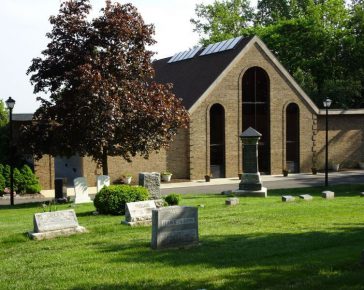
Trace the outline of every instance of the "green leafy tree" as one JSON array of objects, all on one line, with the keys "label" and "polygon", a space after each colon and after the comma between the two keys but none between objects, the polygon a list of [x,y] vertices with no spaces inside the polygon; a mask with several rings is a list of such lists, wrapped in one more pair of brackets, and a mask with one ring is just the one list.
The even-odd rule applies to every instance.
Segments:
[{"label": "green leafy tree", "polygon": [[153,26],[146,25],[135,7],[130,4],[123,5],[106,1],[106,7],[101,10],[101,15],[91,20],[88,18],[91,7],[88,0],[64,1],[57,16],[50,17],[50,22],[54,29],[46,35],[50,40],[47,48],[42,52],[43,58],[34,58],[28,72],[31,76],[31,82],[34,86],[34,93],[49,93],[49,100],[38,98],[41,102],[40,108],[35,112],[32,124],[24,128],[22,136],[30,151],[38,158],[47,153],[53,155],[70,156],[75,154],[91,156],[103,169],[103,174],[108,174],[107,156],[121,156],[128,161],[137,154],[147,158],[149,153],[168,146],[179,128],[188,126],[189,115],[180,101],[171,91],[171,86],[153,82],[154,71],[151,62],[152,52],[145,48],[155,42],[152,37],[154,30]]},{"label": "green leafy tree", "polygon": [[219,42],[220,41],[238,36],[250,35],[249,29],[252,25],[254,18],[254,11],[248,0],[226,0],[224,1],[216,1],[212,4],[205,5],[201,4],[197,5],[195,10],[197,18],[195,19],[191,19],[191,23],[195,26],[194,31],[198,32],[201,38],[201,43],[205,45],[209,43]]},{"label": "green leafy tree", "polygon": [[5,180],[5,187],[10,188],[10,167],[9,165],[5,165],[3,168],[3,174],[2,174]]}]

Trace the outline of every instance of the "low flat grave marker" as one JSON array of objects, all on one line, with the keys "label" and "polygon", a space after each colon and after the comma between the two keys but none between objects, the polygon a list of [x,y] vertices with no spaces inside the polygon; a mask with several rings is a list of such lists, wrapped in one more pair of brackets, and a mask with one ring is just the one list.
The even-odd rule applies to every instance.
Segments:
[{"label": "low flat grave marker", "polygon": [[322,194],[322,198],[329,199],[334,199],[335,195],[334,192],[330,191],[323,191]]},{"label": "low flat grave marker", "polygon": [[308,200],[307,201],[314,199],[313,198],[311,195],[307,194],[306,194],[299,195],[299,198],[304,200]]},{"label": "low flat grave marker", "polygon": [[239,204],[239,199],[235,197],[236,198],[229,198],[226,200],[225,201],[225,205],[233,206]]},{"label": "low flat grave marker", "polygon": [[97,192],[98,192],[105,186],[110,186],[110,177],[107,175],[99,175],[101,176],[97,176]]},{"label": "low flat grave marker", "polygon": [[91,198],[89,197],[87,183],[85,178],[84,177],[80,177],[75,179],[74,180],[75,200],[75,204],[85,203],[89,203],[92,202]]},{"label": "low flat grave marker", "polygon": [[285,195],[283,196],[282,197],[282,202],[293,202],[295,199],[296,198],[290,195]]},{"label": "low flat grave marker", "polygon": [[157,208],[154,200],[149,200],[145,201],[127,203],[125,206],[125,221],[121,222],[131,226],[144,225],[150,225],[152,222],[152,210]]},{"label": "low flat grave marker", "polygon": [[48,239],[60,236],[66,236],[78,233],[88,232],[83,226],[79,226],[77,218],[74,209],[69,209],[71,210],[66,210],[50,212],[39,213],[35,213],[33,219],[34,228],[33,232],[28,233],[31,238],[37,240]]},{"label": "low flat grave marker", "polygon": [[167,207],[152,210],[152,238],[151,245],[152,249],[176,248],[197,245],[199,241],[198,232],[198,207],[178,206],[173,206]]}]

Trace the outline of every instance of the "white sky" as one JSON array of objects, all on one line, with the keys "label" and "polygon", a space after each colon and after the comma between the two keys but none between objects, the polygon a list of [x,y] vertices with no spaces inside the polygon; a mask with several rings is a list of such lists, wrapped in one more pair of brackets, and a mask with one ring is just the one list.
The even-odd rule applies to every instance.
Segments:
[{"label": "white sky", "polygon": [[[0,47],[0,98],[4,101],[10,96],[17,101],[13,113],[33,113],[39,105],[33,92],[33,88],[30,84],[29,77],[26,72],[31,63],[32,58],[39,57],[49,41],[44,35],[52,29],[48,21],[50,15],[57,15],[61,0],[0,0],[1,7],[0,12],[0,33],[2,41]],[[194,11],[196,4],[202,3],[207,4],[211,3],[215,0],[134,0],[124,1],[120,0],[117,2],[124,3],[129,2],[136,6],[147,24],[155,24],[155,39],[158,43],[151,49],[158,53],[155,57],[159,59],[190,48],[198,43],[198,34],[193,32],[193,27],[190,23],[190,18],[196,17]],[[95,16],[99,11],[104,5],[104,0],[90,0]],[[257,3],[253,0],[252,3]]]}]

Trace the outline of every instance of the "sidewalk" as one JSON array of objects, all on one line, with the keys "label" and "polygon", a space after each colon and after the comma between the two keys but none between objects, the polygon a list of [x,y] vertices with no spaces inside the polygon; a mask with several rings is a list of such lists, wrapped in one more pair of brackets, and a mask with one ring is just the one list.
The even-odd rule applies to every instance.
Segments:
[{"label": "sidewalk", "polygon": [[[241,181],[236,177],[234,178],[212,178],[210,182],[206,182],[205,180],[194,180],[187,182],[165,183],[161,183],[161,189],[169,189],[185,187],[207,186],[220,185],[224,185],[237,184]],[[266,182],[280,181],[284,182],[286,181],[312,179],[323,179],[325,175],[324,173],[317,173],[317,175],[313,175],[310,173],[298,173],[296,174],[289,174],[286,178],[282,175],[261,175],[261,179],[263,184]],[[329,177],[354,176],[363,176],[364,180],[364,170],[351,170],[349,171],[329,172]]]}]

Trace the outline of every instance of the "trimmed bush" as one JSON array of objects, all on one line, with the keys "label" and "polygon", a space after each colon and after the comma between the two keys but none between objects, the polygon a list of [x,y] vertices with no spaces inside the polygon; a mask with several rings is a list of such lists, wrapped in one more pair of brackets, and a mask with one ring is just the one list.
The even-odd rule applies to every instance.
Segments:
[{"label": "trimmed bush", "polygon": [[172,193],[173,194],[168,195],[164,198],[165,200],[168,204],[169,205],[178,205],[181,199],[180,195]]},{"label": "trimmed bush", "polygon": [[149,196],[148,190],[145,188],[140,186],[120,185],[110,185],[110,186],[102,188],[99,193],[96,194],[94,201],[94,205],[99,213],[104,214],[121,215],[125,215],[125,204],[129,202],[133,202],[147,200]]}]

